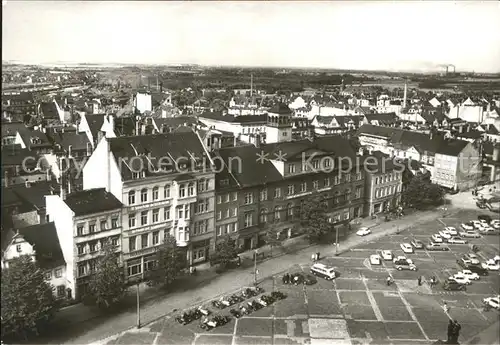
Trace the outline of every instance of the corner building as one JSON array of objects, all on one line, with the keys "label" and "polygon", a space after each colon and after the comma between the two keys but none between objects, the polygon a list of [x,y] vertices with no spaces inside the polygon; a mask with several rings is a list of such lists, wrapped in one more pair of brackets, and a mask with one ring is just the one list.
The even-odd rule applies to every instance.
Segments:
[{"label": "corner building", "polygon": [[83,173],[84,189],[102,187],[114,195],[123,203],[122,213],[123,227],[122,243],[124,268],[129,279],[141,279],[154,262],[154,253],[167,234],[174,236],[178,246],[185,249],[186,264],[190,265],[207,260],[209,255],[210,240],[213,236],[214,224],[214,206],[215,172],[212,160],[197,133],[190,131],[139,136],[102,139],[87,163]]}]

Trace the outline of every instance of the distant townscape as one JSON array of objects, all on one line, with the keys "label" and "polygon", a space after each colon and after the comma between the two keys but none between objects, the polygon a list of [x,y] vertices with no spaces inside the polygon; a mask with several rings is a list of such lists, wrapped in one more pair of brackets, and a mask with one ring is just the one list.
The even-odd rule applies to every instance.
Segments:
[{"label": "distant townscape", "polygon": [[[2,78],[2,216],[1,220],[2,270],[2,333],[13,339],[50,338],[49,342],[62,341],[41,330],[71,327],[72,314],[100,313],[103,308],[118,314],[130,307],[140,313],[139,299],[167,288],[168,294],[156,295],[158,306],[174,292],[178,301],[165,302],[164,310],[149,314],[158,317],[178,309],[176,316],[148,330],[156,343],[194,344],[213,328],[221,328],[220,334],[236,318],[234,338],[247,322],[282,322],[288,317],[309,318],[309,330],[280,324],[283,335],[302,345],[306,339],[331,338],[315,335],[313,329],[337,329],[342,339],[373,339],[377,331],[359,326],[366,320],[387,324],[381,341],[420,339],[422,344],[445,338],[449,316],[448,343],[468,339],[481,330],[449,301],[441,312],[439,291],[458,290],[456,299],[469,296],[459,290],[484,272],[493,274],[469,285],[476,297],[471,310],[486,328],[494,318],[480,307],[484,304],[498,309],[498,278],[498,255],[498,237],[482,237],[489,232],[497,234],[500,199],[500,77],[457,72],[454,65],[444,65],[441,73],[431,75],[398,73],[313,70],[205,67],[199,66],[45,67],[4,64]],[[414,306],[417,292],[439,301],[435,313],[443,313],[444,323],[438,332],[426,328],[424,307]],[[333,299],[338,301],[327,326],[310,306]],[[296,280],[310,296],[293,312],[279,309],[297,297]],[[383,305],[388,298],[401,298],[401,315],[396,318]],[[113,335],[101,330],[74,341],[87,344]],[[239,308],[251,294],[268,293],[254,306]],[[406,322],[404,336],[398,337],[389,320]],[[21,312],[29,316],[19,322],[19,296],[32,296]],[[309,284],[319,289],[338,289],[329,297],[315,295]],[[452,271],[457,261],[472,253],[458,273]],[[489,216],[483,223],[475,217],[478,208]],[[182,291],[201,297],[197,300],[182,297]],[[367,304],[358,310],[350,307],[365,299]],[[444,272],[438,265],[453,255]],[[427,221],[446,230],[428,230]],[[483,264],[471,269],[478,254]],[[143,316],[137,327],[155,318]],[[199,318],[204,328],[189,326]],[[167,330],[181,327],[180,333],[169,335]],[[362,289],[364,298],[348,294]],[[204,303],[215,296],[219,304]],[[185,309],[198,302],[196,312]],[[344,268],[360,269],[358,276]],[[433,251],[446,247],[438,258]],[[346,324],[338,315],[350,315]],[[134,318],[120,324],[135,325]],[[276,341],[276,332],[265,343]],[[355,322],[362,332],[353,332]]]}]

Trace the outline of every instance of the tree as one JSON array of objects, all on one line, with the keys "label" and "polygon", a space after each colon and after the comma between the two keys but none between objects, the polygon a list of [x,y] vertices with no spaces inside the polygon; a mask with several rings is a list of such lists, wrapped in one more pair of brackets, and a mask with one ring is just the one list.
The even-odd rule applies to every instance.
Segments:
[{"label": "tree", "polygon": [[152,270],[149,271],[147,278],[150,285],[162,285],[167,287],[175,281],[180,275],[185,265],[185,258],[181,250],[177,246],[176,240],[171,234],[167,234],[164,239],[163,243],[158,248],[156,252],[156,263]]},{"label": "tree", "polygon": [[264,236],[264,240],[270,247],[270,253],[272,257],[272,252],[273,248],[282,246],[283,241],[281,237],[280,238],[281,233],[276,226],[272,225],[267,228],[265,233]]},{"label": "tree", "polygon": [[53,292],[54,288],[50,284],[46,282],[44,273],[29,256],[21,256],[10,261],[8,268],[2,270],[1,299],[2,306],[1,311],[1,329],[3,338],[9,337],[16,338],[22,336],[25,340],[31,335],[37,335],[42,328],[52,319],[57,309],[57,304]]},{"label": "tree", "polygon": [[224,268],[226,268],[230,262],[231,262],[236,258],[238,253],[235,243],[229,235],[227,235],[222,238],[222,240],[216,244],[215,251],[211,258],[211,264],[219,264]]},{"label": "tree", "polygon": [[442,188],[437,185],[432,183],[427,179],[425,175],[417,175],[410,181],[406,189],[402,194],[402,200],[403,204],[420,209],[424,208],[428,206],[434,206],[442,204],[444,197],[444,192]]},{"label": "tree", "polygon": [[307,234],[310,241],[316,243],[324,241],[331,234],[333,227],[332,223],[331,223],[327,214],[327,202],[319,193],[310,198],[305,200],[301,209],[301,224]]},{"label": "tree", "polygon": [[101,251],[101,254],[97,260],[95,273],[91,275],[85,299],[93,303],[102,308],[107,308],[119,302],[124,296],[126,292],[126,288],[124,272],[119,262],[119,257],[115,250],[114,246],[109,243],[104,245]]}]

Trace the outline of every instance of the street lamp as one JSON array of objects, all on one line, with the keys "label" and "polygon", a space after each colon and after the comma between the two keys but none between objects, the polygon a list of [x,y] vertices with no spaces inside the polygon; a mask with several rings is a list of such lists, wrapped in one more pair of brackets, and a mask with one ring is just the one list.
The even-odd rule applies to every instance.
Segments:
[{"label": "street lamp", "polygon": [[258,249],[255,249],[254,252],[254,284],[256,287],[257,283],[257,277],[258,273],[257,266],[257,256],[259,252]]},{"label": "street lamp", "polygon": [[335,247],[335,255],[338,256],[339,254],[338,255],[339,239],[339,232],[337,227],[335,230],[336,234]]},{"label": "street lamp", "polygon": [[138,330],[141,326],[140,311],[140,282],[138,279],[136,287],[137,289],[136,295],[137,311],[137,326]]}]

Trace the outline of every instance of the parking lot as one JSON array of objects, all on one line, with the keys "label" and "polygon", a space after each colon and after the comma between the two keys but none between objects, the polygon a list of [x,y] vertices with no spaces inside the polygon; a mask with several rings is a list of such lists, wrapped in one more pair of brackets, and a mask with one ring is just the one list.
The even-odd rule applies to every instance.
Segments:
[{"label": "parking lot", "polygon": [[[464,210],[458,218],[439,219],[416,228],[403,229],[398,234],[384,237],[372,242],[369,234],[365,239],[365,243],[339,256],[322,258],[321,262],[335,267],[340,276],[332,282],[319,278],[317,284],[306,286],[283,285],[281,274],[260,283],[267,293],[278,290],[287,294],[287,298],[242,318],[232,320],[226,325],[207,331],[200,329],[199,321],[183,326],[174,320],[175,315],[170,315],[138,331],[126,332],[107,344],[226,344],[230,345],[251,344],[313,344],[325,342],[343,344],[425,344],[437,339],[446,339],[447,324],[450,317],[459,321],[462,325],[460,341],[465,341],[500,319],[497,310],[483,311],[481,299],[499,294],[500,280],[498,271],[491,271],[489,276],[482,277],[467,287],[467,291],[444,291],[441,282],[461,269],[455,261],[469,250],[469,244],[475,244],[479,246],[478,256],[484,261],[499,253],[499,236],[487,236],[477,239],[468,239],[468,244],[450,244],[450,252],[429,252],[423,249],[407,255],[417,265],[418,271],[397,271],[390,260],[376,266],[370,264],[369,256],[380,250],[392,250],[394,255],[403,255],[400,243],[418,239],[426,243],[431,235],[447,226],[459,227],[460,223],[477,218],[478,212]],[[290,267],[289,273],[309,272],[310,262]],[[440,281],[433,289],[427,282],[434,275]],[[229,308],[218,310],[207,306],[211,311],[229,315]],[[387,287],[386,280],[390,275],[396,283]],[[444,312],[443,305],[445,301],[450,306],[449,315]],[[423,284],[419,286],[416,279],[423,276]]]}]

